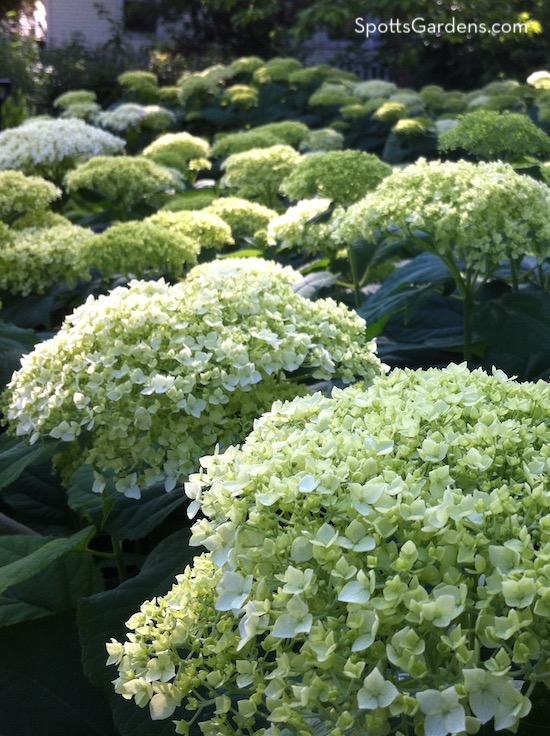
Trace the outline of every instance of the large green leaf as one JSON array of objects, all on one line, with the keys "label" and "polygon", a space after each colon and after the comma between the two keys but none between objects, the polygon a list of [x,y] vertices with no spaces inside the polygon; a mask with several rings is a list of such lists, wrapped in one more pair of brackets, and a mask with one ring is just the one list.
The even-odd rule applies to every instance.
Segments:
[{"label": "large green leaf", "polygon": [[1,718],[0,733],[4,736],[110,736],[117,736],[106,700],[102,692],[93,688],[83,675],[73,612],[66,612],[45,619],[23,623],[10,627],[0,639],[0,708]]},{"label": "large green leaf", "polygon": [[105,665],[107,656],[105,646],[112,636],[120,641],[125,638],[126,632],[125,621],[136,612],[144,601],[166,593],[174,582],[174,578],[190,563],[196,551],[188,546],[189,530],[181,530],[164,539],[151,553],[137,576],[123,583],[115,589],[94,595],[79,602],[77,619],[82,649],[84,671],[91,682],[99,686],[110,686],[110,682],[116,675],[116,670]]},{"label": "large green leaf", "polygon": [[369,322],[376,322],[384,317],[406,309],[411,315],[411,305],[417,306],[419,293],[428,294],[443,287],[447,283],[452,282],[452,277],[447,267],[439,257],[429,253],[422,253],[404,265],[400,267],[386,279],[378,291],[366,300],[357,312]]},{"label": "large green leaf", "polygon": [[4,434],[0,436],[0,489],[11,485],[21,474],[28,466],[39,464],[50,458],[55,452],[59,442],[42,442],[31,446],[27,442],[20,439]]},{"label": "large green leaf", "polygon": [[478,331],[487,342],[487,348],[484,358],[484,366],[488,368],[494,365],[509,374],[517,376],[522,380],[548,379],[550,375],[550,294],[538,291],[509,293],[488,302],[480,309],[476,325]]},{"label": "large green leaf", "polygon": [[158,484],[142,492],[142,496],[139,500],[128,498],[116,491],[112,483],[108,483],[102,495],[92,492],[93,478],[92,466],[84,465],[74,474],[68,494],[68,500],[70,507],[92,522],[97,528],[120,540],[124,539],[133,540],[143,538],[177,509],[183,508],[186,500],[180,487],[167,494],[162,484]]},{"label": "large green leaf", "polygon": [[[0,564],[4,569],[9,568],[14,561],[29,560],[30,575],[22,581],[7,588],[0,596],[0,628],[25,621],[42,618],[75,607],[78,599],[101,591],[103,587],[102,578],[90,554],[80,551],[70,550],[63,555],[52,560],[46,569],[37,564],[38,571],[33,573],[31,562],[34,556],[48,544],[48,539],[38,536],[22,535],[0,536]],[[47,574],[47,584],[43,583]]]},{"label": "large green leaf", "polygon": [[0,536],[0,595],[12,586],[28,580],[45,571],[55,562],[73,550],[83,546],[92,531],[90,526],[67,538],[35,537],[30,535],[29,549],[28,553],[21,557],[18,540],[19,536]]},{"label": "large green leaf", "polygon": [[20,328],[12,324],[0,320],[0,393],[10,380],[12,375],[20,366],[21,355],[31,352],[34,346],[39,340],[37,336],[33,331]]}]

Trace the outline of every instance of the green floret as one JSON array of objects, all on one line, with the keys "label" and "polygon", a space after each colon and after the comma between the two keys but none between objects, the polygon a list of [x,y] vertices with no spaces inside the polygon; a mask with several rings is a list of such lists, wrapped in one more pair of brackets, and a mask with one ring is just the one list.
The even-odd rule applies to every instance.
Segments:
[{"label": "green floret", "polygon": [[149,221],[131,221],[117,224],[91,239],[82,249],[81,258],[89,269],[98,269],[105,277],[112,277],[118,274],[141,277],[147,274],[153,274],[169,276],[181,276],[185,265],[193,265],[201,248],[197,241]]},{"label": "green floret", "polygon": [[451,130],[442,134],[439,139],[439,147],[441,151],[450,151],[462,149],[479,160],[495,160],[516,161],[528,156],[545,157],[550,154],[550,137],[535,125],[527,116],[517,113],[480,110],[460,117],[458,125]]},{"label": "green floret", "polygon": [[208,142],[200,137],[194,136],[186,132],[168,133],[161,136],[154,141],[142,151],[142,155],[163,166],[176,169],[187,179],[192,179],[197,171],[211,168],[211,163],[207,160],[210,153],[210,146]]},{"label": "green floret", "polygon": [[53,102],[54,107],[67,108],[77,105],[96,103],[97,97],[95,92],[90,90],[70,90],[58,96]]},{"label": "green floret", "polygon": [[380,181],[391,173],[391,167],[384,163],[375,155],[355,150],[346,150],[323,153],[314,153],[304,157],[282,183],[282,191],[292,200],[308,199],[316,196],[327,197],[339,204],[346,206],[358,200],[378,185]]}]

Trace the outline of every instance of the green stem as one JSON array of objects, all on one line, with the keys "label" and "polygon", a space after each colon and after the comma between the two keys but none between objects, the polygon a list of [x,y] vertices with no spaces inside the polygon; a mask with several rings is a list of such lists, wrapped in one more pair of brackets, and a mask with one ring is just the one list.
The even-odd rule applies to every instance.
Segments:
[{"label": "green stem", "polygon": [[113,537],[111,537],[111,541],[116,562],[117,570],[120,584],[125,581],[129,578],[128,577],[124,561],[122,546],[121,542]]},{"label": "green stem", "polygon": [[519,286],[519,279],[518,260],[510,257],[510,263],[512,282],[512,291],[517,293]]},{"label": "green stem", "polygon": [[472,349],[472,321],[474,302],[474,297],[472,289],[468,289],[463,297],[463,313],[464,335],[464,347],[463,351],[464,359],[469,367],[471,367],[473,354]]},{"label": "green stem", "polygon": [[355,303],[356,308],[360,308],[362,301],[362,297],[360,279],[357,273],[357,265],[354,256],[351,244],[348,248],[348,258],[350,266],[350,270],[352,278],[354,291]]}]

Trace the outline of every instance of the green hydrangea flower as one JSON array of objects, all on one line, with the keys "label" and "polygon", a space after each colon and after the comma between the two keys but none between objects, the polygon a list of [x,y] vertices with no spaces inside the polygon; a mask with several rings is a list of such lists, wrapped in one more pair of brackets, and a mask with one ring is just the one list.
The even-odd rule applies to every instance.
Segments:
[{"label": "green hydrangea flower", "polygon": [[98,113],[95,118],[95,122],[100,126],[119,133],[125,133],[142,128],[148,128],[159,131],[166,130],[174,123],[175,117],[171,111],[158,105],[143,105],[135,103],[123,103],[112,109]]},{"label": "green hydrangea flower", "polygon": [[224,104],[234,105],[240,108],[247,109],[258,106],[258,89],[249,85],[238,84],[228,87],[223,93],[221,99]]},{"label": "green hydrangea flower", "polygon": [[390,166],[384,163],[375,155],[355,150],[347,150],[322,153],[314,153],[304,157],[283,182],[282,189],[285,195],[294,200],[304,199],[317,196],[327,197],[340,204],[346,206],[362,198],[368,192],[376,187],[392,171]]},{"label": "green hydrangea flower", "polygon": [[59,284],[66,284],[71,287],[79,281],[86,281],[90,279],[89,270],[82,259],[82,251],[85,246],[94,236],[93,231],[69,223],[53,225],[52,227],[33,227],[12,231],[12,238],[0,247],[0,289],[25,296],[29,294],[44,294]]},{"label": "green hydrangea flower", "polygon": [[140,70],[128,71],[121,74],[117,79],[118,83],[124,88],[130,92],[133,98],[144,104],[156,102],[159,97],[158,78],[154,73]]},{"label": "green hydrangea flower", "polygon": [[218,216],[230,226],[232,235],[235,242],[246,238],[253,237],[257,231],[264,230],[273,219],[277,217],[277,212],[260,204],[236,197],[223,197],[215,200],[203,211]]},{"label": "green hydrangea flower", "polygon": [[525,115],[516,113],[479,110],[460,117],[458,125],[451,130],[441,135],[439,139],[439,147],[441,151],[450,151],[462,149],[479,160],[500,160],[515,161],[527,156],[548,156],[550,152],[550,137],[539,128]]},{"label": "green hydrangea flower", "polygon": [[230,225],[216,214],[202,210],[197,211],[189,210],[172,211],[162,210],[149,217],[146,221],[162,227],[167,231],[176,235],[182,235],[199,243],[201,248],[212,248],[220,251],[224,246],[234,244]]},{"label": "green hydrangea flower", "polygon": [[361,102],[360,98],[354,95],[345,83],[329,82],[328,81],[323,83],[319,89],[313,93],[309,99],[308,104],[313,107],[318,106],[341,106],[355,104]]},{"label": "green hydrangea flower", "polygon": [[275,135],[266,131],[262,132],[255,129],[246,131],[226,134],[216,140],[212,148],[212,158],[224,158],[233,154],[260,148],[268,148],[280,143],[280,139]]},{"label": "green hydrangea flower", "polygon": [[297,148],[310,133],[310,129],[302,122],[290,120],[276,122],[262,125],[251,130],[251,132],[262,133],[266,133],[273,136],[279,140],[277,141]]},{"label": "green hydrangea flower", "polygon": [[160,136],[142,151],[142,155],[164,166],[176,169],[186,177],[190,177],[191,172],[210,168],[211,164],[208,160],[211,150],[208,142],[200,137],[194,136],[186,132],[168,133]]},{"label": "green hydrangea flower", "polygon": [[386,102],[375,110],[372,117],[381,122],[393,124],[394,123],[401,118],[405,117],[408,113],[407,107],[405,104],[398,102],[391,102]]},{"label": "green hydrangea flower", "polygon": [[241,57],[235,60],[227,67],[228,75],[231,78],[238,75],[246,75],[251,76],[255,70],[261,67],[265,64],[264,60],[255,56],[249,57]]},{"label": "green hydrangea flower", "polygon": [[550,72],[546,71],[538,71],[532,73],[526,80],[527,84],[531,85],[537,89],[541,89],[545,90],[550,89]]},{"label": "green hydrangea flower", "polygon": [[302,68],[302,64],[297,59],[288,57],[276,57],[263,64],[263,66],[259,67],[253,72],[252,77],[253,81],[260,85],[272,82],[288,82],[290,75]]},{"label": "green hydrangea flower", "polygon": [[96,103],[97,97],[95,92],[91,90],[70,90],[58,96],[53,102],[54,107],[57,107],[65,109],[76,105]]},{"label": "green hydrangea flower", "polygon": [[76,103],[65,108],[61,114],[60,118],[74,118],[83,120],[86,122],[95,123],[98,114],[101,110],[100,106],[94,102],[89,102],[87,103]]},{"label": "green hydrangea flower", "polygon": [[310,151],[325,152],[343,149],[344,140],[344,136],[338,131],[331,128],[323,128],[310,132],[300,145],[300,151]]},{"label": "green hydrangea flower", "polygon": [[365,341],[365,322],[350,310],[329,299],[312,302],[293,292],[292,286],[301,279],[298,272],[259,259],[232,259],[196,267],[185,281],[171,287],[163,282],[136,282],[93,300],[92,296],[70,316],[55,337],[39,344],[22,362],[22,368],[15,373],[3,399],[4,414],[16,433],[34,442],[47,435],[70,443],[70,463],[91,463],[96,473],[95,491],[104,488],[106,476],[113,476],[118,491],[139,498],[140,490],[161,480],[170,491],[196,467],[199,456],[213,451],[217,443],[226,446],[243,438],[252,426],[253,419],[270,406],[280,392],[287,398],[304,393],[304,387],[286,379],[299,370],[318,379],[339,377],[347,383],[358,377],[370,380],[381,369],[372,344]]},{"label": "green hydrangea flower", "polygon": [[32,211],[45,209],[56,199],[60,197],[62,193],[60,189],[50,182],[38,176],[26,176],[19,171],[0,171],[0,219],[8,224],[12,224],[23,215]]},{"label": "green hydrangea flower", "polygon": [[550,386],[546,383],[517,383],[498,372],[491,375],[453,365],[443,370],[395,371],[366,390],[356,387],[278,403],[259,420],[243,445],[201,460],[202,470],[185,485],[193,507],[205,516],[193,526],[192,543],[209,549],[184,571],[167,595],[148,601],[128,620],[128,641],[108,643],[109,663],[118,665],[115,692],[149,709],[153,719],[175,718],[176,733],[188,733],[184,719],[198,721],[202,733],[278,736],[289,733],[338,733],[344,736],[411,731],[435,736],[478,731],[483,724],[514,731],[531,708],[525,685],[547,676],[550,647],[549,525],[546,486],[549,439]]},{"label": "green hydrangea flower", "polygon": [[66,184],[70,192],[88,189],[98,192],[106,199],[115,203],[119,209],[129,210],[142,202],[147,202],[161,195],[169,195],[182,188],[181,180],[174,171],[159,165],[145,157],[135,156],[108,157],[100,156],[89,160],[76,168],[67,175]]},{"label": "green hydrangea flower", "polygon": [[291,207],[283,214],[272,220],[267,227],[267,245],[279,245],[284,248],[294,248],[307,253],[321,253],[333,257],[336,253],[338,246],[332,238],[333,221],[306,224],[318,215],[327,211],[331,203],[331,199],[326,198],[304,199]]},{"label": "green hydrangea flower", "polygon": [[183,76],[178,83],[179,87],[179,99],[180,103],[190,106],[194,103],[200,105],[206,102],[207,100],[221,91],[219,80],[214,77],[199,73]]},{"label": "green hydrangea flower", "polygon": [[193,265],[200,250],[200,243],[178,232],[147,220],[145,221],[132,221],[115,224],[86,243],[81,250],[81,260],[90,268],[98,269],[105,277],[112,277],[118,274],[140,277],[151,273],[169,276],[178,276],[182,274],[184,265]]},{"label": "green hydrangea flower", "polygon": [[247,198],[256,199],[261,203],[269,207],[276,206],[278,199],[278,191],[283,181],[301,161],[301,155],[291,147],[283,144],[279,144],[263,149],[255,149],[230,155],[223,164],[225,174],[222,180],[222,185],[235,190],[237,195]]},{"label": "green hydrangea flower", "polygon": [[33,210],[20,217],[10,226],[12,230],[23,230],[29,228],[40,228],[38,229],[49,228],[59,225],[72,225],[71,221],[62,215],[53,212],[49,210]]},{"label": "green hydrangea flower", "polygon": [[397,93],[398,89],[397,85],[391,82],[373,79],[368,81],[361,81],[354,85],[353,90],[353,94],[362,100],[368,100],[376,98],[388,98]]},{"label": "green hydrangea flower", "polygon": [[424,231],[430,238],[423,245],[446,260],[464,259],[467,267],[484,276],[508,258],[517,258],[531,252],[539,256],[547,255],[550,227],[547,214],[550,203],[550,189],[546,185],[516,173],[512,167],[504,163],[430,162],[420,159],[417,163],[395,172],[380,183],[376,190],[351,207],[341,219],[335,235],[341,242],[348,243],[360,238],[376,238],[379,233],[389,234],[391,228],[398,228],[395,238],[402,238],[412,230]]},{"label": "green hydrangea flower", "polygon": [[78,119],[38,119],[10,129],[0,132],[0,169],[14,169],[30,175],[38,175],[60,184],[66,172],[78,164],[95,156],[120,154],[124,149],[125,141],[105,131],[100,130]]}]

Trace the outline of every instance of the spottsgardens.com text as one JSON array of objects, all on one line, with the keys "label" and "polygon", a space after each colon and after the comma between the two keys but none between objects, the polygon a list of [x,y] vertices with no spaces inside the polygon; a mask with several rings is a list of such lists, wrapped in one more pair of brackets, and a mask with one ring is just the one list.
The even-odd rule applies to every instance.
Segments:
[{"label": "spottsgardens.com text", "polygon": [[437,23],[431,22],[422,17],[415,18],[410,21],[403,21],[399,19],[392,19],[385,21],[377,21],[363,17],[355,17],[355,33],[360,34],[368,38],[373,35],[384,34],[412,34],[441,36],[446,34],[461,35],[492,34],[492,35],[528,33],[528,26],[526,22],[508,23],[500,23],[486,24],[482,22],[461,22],[455,18],[444,23]]}]

